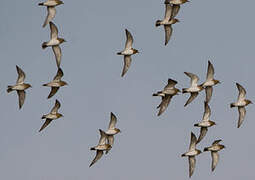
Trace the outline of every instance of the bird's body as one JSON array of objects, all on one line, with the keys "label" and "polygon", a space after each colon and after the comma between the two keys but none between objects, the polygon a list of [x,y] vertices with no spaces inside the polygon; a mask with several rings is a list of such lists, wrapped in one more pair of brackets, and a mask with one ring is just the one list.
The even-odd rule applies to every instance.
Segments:
[{"label": "bird's body", "polygon": [[181,5],[187,2],[189,2],[189,0],[165,0],[165,4],[179,5]]},{"label": "bird's body", "polygon": [[219,160],[219,156],[218,151],[219,151],[225,148],[225,146],[218,143],[222,142],[220,141],[222,140],[217,140],[213,142],[212,146],[204,148],[204,151],[211,151],[212,163],[211,167],[212,171],[214,171]]},{"label": "bird's body", "polygon": [[196,149],[197,139],[195,135],[191,132],[191,139],[190,144],[189,151],[181,155],[183,157],[188,157],[189,161],[189,177],[191,177],[193,175],[195,168],[196,161],[195,156],[199,155],[201,152],[200,150]]},{"label": "bird's body", "polygon": [[21,109],[24,103],[26,94],[25,90],[31,87],[31,85],[27,83],[24,83],[25,78],[26,76],[23,70],[17,66],[16,65],[17,74],[18,72],[18,77],[15,85],[9,85],[7,88],[7,92],[9,93],[13,91],[17,91],[17,93],[19,97],[19,109]]},{"label": "bird's body", "polygon": [[49,95],[48,94],[48,98],[50,98],[54,96],[56,94],[60,87],[67,85],[67,83],[66,82],[61,80],[61,78],[62,78],[64,74],[61,68],[59,68],[57,73],[55,77],[52,79],[54,80],[48,83],[42,85],[44,86],[51,87],[51,91]]},{"label": "bird's body", "polygon": [[214,68],[210,61],[208,61],[208,65],[207,74],[206,80],[202,85],[203,88],[205,88],[206,94],[206,102],[208,102],[208,104],[211,99],[213,91],[213,86],[217,85],[221,81],[214,79]]},{"label": "bird's body", "polygon": [[[105,132],[107,136],[108,144],[112,146],[113,146],[114,142],[114,135],[115,135],[121,132],[121,130],[117,128],[116,127],[117,119],[115,115],[111,112],[110,117],[110,122],[108,128],[109,129]],[[108,152],[110,151],[106,151],[106,155]]]},{"label": "bird's body", "polygon": [[130,32],[126,29],[125,28],[126,36],[126,40],[125,47],[123,51],[117,53],[117,55],[123,55],[124,57],[124,64],[121,76],[123,77],[125,75],[129,68],[131,64],[132,60],[131,56],[137,53],[139,53],[137,49],[132,48],[133,40],[133,38]]},{"label": "bird's body", "polygon": [[207,102],[205,100],[204,105],[204,113],[202,121],[194,125],[196,127],[200,127],[201,129],[200,128],[200,133],[199,137],[197,141],[197,144],[204,138],[208,130],[208,128],[216,124],[216,123],[210,120],[211,112],[211,110]]},{"label": "bird's body", "polygon": [[94,158],[89,166],[90,167],[94,164],[103,156],[103,152],[105,151],[109,151],[112,147],[111,145],[107,143],[107,136],[105,132],[100,129],[99,128],[100,134],[100,139],[98,145],[91,148],[89,149],[92,150],[96,151],[96,155],[95,158]]},{"label": "bird's body", "polygon": [[44,42],[42,45],[43,50],[44,49],[48,47],[52,47],[52,49],[54,53],[56,61],[57,67],[59,68],[60,66],[62,55],[61,49],[59,45],[63,43],[64,42],[66,42],[65,39],[61,38],[58,37],[58,30],[55,24],[51,22],[49,22],[51,31],[51,38],[48,42]]},{"label": "bird's body", "polygon": [[60,102],[57,100],[56,99],[55,104],[50,113],[47,114],[42,116],[42,119],[46,119],[44,124],[42,126],[39,131],[40,132],[49,125],[52,121],[53,120],[59,119],[59,118],[63,117],[63,115],[59,113],[58,114],[58,110],[61,106]]},{"label": "bird's body", "polygon": [[48,23],[49,25],[49,22],[53,20],[56,14],[56,10],[55,7],[59,5],[64,4],[62,1],[58,0],[48,0],[45,2],[37,4],[40,6],[45,6],[47,7],[47,11],[48,13],[43,25],[44,28]]},{"label": "bird's body", "polygon": [[158,91],[158,92],[153,94],[153,96],[158,96],[162,97],[162,99],[160,105],[156,108],[160,108],[158,115],[159,116],[165,111],[169,104],[173,96],[177,95],[180,90],[175,87],[175,86],[178,82],[174,80],[170,79],[168,79],[168,83],[164,88],[162,91]]},{"label": "bird's body", "polygon": [[231,108],[236,107],[238,107],[239,115],[238,123],[237,127],[239,128],[243,122],[246,115],[246,111],[245,107],[250,104],[252,104],[252,101],[251,101],[247,99],[245,99],[246,95],[246,90],[238,83],[236,83],[236,85],[238,89],[239,93],[238,97],[237,102],[231,103],[230,106]]},{"label": "bird's body", "polygon": [[164,26],[165,34],[165,45],[167,45],[171,37],[172,33],[173,30],[172,25],[178,22],[179,22],[179,20],[175,18],[174,18],[177,14],[179,10],[179,7],[174,7],[170,4],[166,4],[165,7],[165,16],[163,20],[157,20],[155,24],[156,27],[163,25]]},{"label": "bird's body", "polygon": [[198,77],[198,76],[192,73],[187,72],[183,72],[189,77],[190,77],[191,81],[190,82],[190,87],[188,88],[184,88],[182,89],[182,93],[190,93],[190,97],[187,101],[184,106],[186,106],[190,103],[198,96],[199,92],[203,90],[203,89],[202,85],[198,85],[199,78]]}]

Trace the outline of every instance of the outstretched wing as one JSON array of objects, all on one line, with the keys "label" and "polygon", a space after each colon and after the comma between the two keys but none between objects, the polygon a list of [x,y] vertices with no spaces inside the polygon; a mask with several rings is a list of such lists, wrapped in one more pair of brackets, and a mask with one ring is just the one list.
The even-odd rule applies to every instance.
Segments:
[{"label": "outstretched wing", "polygon": [[114,129],[117,122],[117,119],[115,115],[111,112],[110,118],[110,122],[108,128],[109,129]]},{"label": "outstretched wing", "polygon": [[17,73],[18,73],[18,77],[16,83],[19,84],[24,83],[25,77],[26,77],[24,72],[20,67],[16,65]]},{"label": "outstretched wing", "polygon": [[99,150],[96,151],[96,156],[95,157],[89,166],[90,167],[98,161],[103,155],[103,151]]},{"label": "outstretched wing", "polygon": [[125,49],[131,49],[132,47],[133,42],[133,38],[130,32],[126,29],[125,28],[126,36],[126,40]]}]

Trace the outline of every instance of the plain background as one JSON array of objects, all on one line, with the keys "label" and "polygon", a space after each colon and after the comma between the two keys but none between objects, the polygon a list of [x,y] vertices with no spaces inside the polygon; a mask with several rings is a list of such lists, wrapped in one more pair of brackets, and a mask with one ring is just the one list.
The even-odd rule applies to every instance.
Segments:
[{"label": "plain background", "polygon": [[[54,55],[51,49],[41,50],[41,43],[49,40],[49,26],[43,29],[42,25],[46,15],[46,8],[38,6],[39,1],[2,0],[0,8],[1,35],[0,52],[0,110],[1,114],[0,137],[0,179],[11,180],[17,179],[24,180],[82,180],[145,179],[149,180],[162,179],[188,179],[188,158],[181,158],[181,154],[188,150],[191,130],[198,136],[200,130],[193,125],[201,120],[203,112],[204,91],[188,106],[184,108],[188,95],[175,96],[165,113],[158,117],[156,107],[160,102],[160,98],[152,97],[152,93],[162,89],[169,78],[177,80],[179,89],[189,86],[190,79],[182,72],[187,71],[199,75],[201,84],[205,79],[209,58],[215,67],[215,78],[223,82],[214,88],[214,93],[210,105],[212,112],[211,118],[218,125],[210,128],[207,135],[197,148],[201,150],[217,139],[222,139],[226,148],[220,152],[220,161],[215,171],[211,173],[211,157],[209,151],[198,156],[193,179],[223,179],[239,180],[243,178],[247,180],[254,180],[254,153],[255,149],[254,134],[255,121],[254,120],[255,110],[254,105],[247,106],[247,115],[241,128],[237,130],[238,111],[229,107],[230,103],[236,101],[238,92],[234,82],[238,82],[246,88],[248,99],[255,101],[254,68],[255,48],[254,0],[239,1],[203,0],[194,0],[183,5],[178,15],[180,23],[173,25],[174,32],[168,46],[164,46],[164,27],[155,28],[155,21],[164,17],[164,1],[111,0],[105,1],[84,0],[64,1],[64,5],[57,7],[57,14],[54,22],[59,30],[59,35],[68,41],[61,45],[63,54],[61,66],[64,72],[63,80],[67,81],[69,85],[60,89],[54,97],[47,101],[50,89],[41,85],[52,80],[57,71]],[[123,131],[116,136],[113,149],[92,167],[88,167],[95,155],[89,148],[97,144],[99,139],[99,128],[107,130],[111,110],[118,118],[117,127]],[[16,82],[17,75],[15,65],[19,65],[26,73],[26,82],[32,83],[32,88],[28,90],[26,100],[22,109],[18,111],[18,98],[15,92],[7,95],[5,87]],[[139,50],[141,54],[134,55],[132,64],[124,79],[120,77],[123,65],[123,57],[115,55],[125,47],[125,27],[131,32],[134,38],[134,48]],[[42,115],[48,113],[54,105],[56,97],[61,103],[60,113],[65,117],[52,122],[41,134],[37,132],[44,121],[40,119]]]}]

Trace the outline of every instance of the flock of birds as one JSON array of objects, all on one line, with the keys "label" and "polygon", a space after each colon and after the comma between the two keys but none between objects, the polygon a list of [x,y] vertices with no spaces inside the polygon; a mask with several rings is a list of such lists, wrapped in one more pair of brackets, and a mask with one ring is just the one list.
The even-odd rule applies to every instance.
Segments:
[{"label": "flock of birds", "polygon": [[[183,72],[191,79],[190,83],[190,87],[181,89],[183,94],[188,93],[191,95],[190,96],[184,106],[184,107],[188,105],[198,96],[199,92],[205,90],[206,94],[204,105],[204,112],[202,121],[193,126],[200,128],[200,134],[197,139],[195,135],[192,131],[189,150],[180,156],[184,157],[188,157],[189,163],[189,177],[191,177],[194,171],[196,162],[195,157],[201,153],[201,150],[196,149],[196,145],[202,141],[206,135],[209,127],[216,125],[216,123],[210,120],[211,110],[209,105],[213,92],[213,86],[220,84],[219,80],[214,79],[214,68],[211,62],[209,60],[206,79],[204,83],[198,85],[199,77],[191,72]],[[52,88],[48,96],[48,99],[54,96],[58,91],[60,87],[67,85],[67,82],[61,80],[64,74],[60,67],[62,54],[60,44],[66,41],[62,38],[58,38],[58,30],[56,26],[52,21],[56,14],[56,6],[63,4],[63,2],[59,0],[47,0],[48,1],[39,4],[39,6],[46,6],[47,8],[48,14],[44,22],[43,27],[45,27],[49,24],[51,32],[51,37],[49,41],[42,44],[42,48],[52,47],[54,53],[57,66],[57,73],[51,82],[42,85]],[[104,152],[107,154],[113,146],[114,142],[114,136],[122,131],[116,127],[117,119],[115,115],[111,111],[110,118],[110,122],[107,131],[99,130],[101,136],[98,144],[94,147],[90,148],[90,150],[96,151],[96,155],[89,166],[90,167],[98,161],[103,156]],[[175,18],[180,10],[180,6],[189,0],[165,0],[165,16],[163,20],[156,20],[156,27],[163,25],[165,30],[165,46],[169,41],[173,32],[172,25],[180,21]],[[168,83],[161,92],[160,90],[152,95],[161,97],[161,103],[156,107],[159,109],[158,116],[165,112],[173,96],[178,95],[181,91],[175,87],[178,82],[172,79],[168,79]],[[19,108],[21,109],[24,103],[26,94],[25,90],[31,87],[31,85],[24,82],[25,78],[25,73],[20,67],[16,66],[18,77],[15,85],[11,85],[7,87],[7,92],[17,91],[19,99]],[[131,56],[140,52],[132,47],[133,41],[133,37],[127,29],[125,30],[126,36],[126,41],[124,50],[116,54],[124,56],[124,65],[121,76],[123,77],[127,72],[131,64]],[[246,93],[245,89],[238,83],[236,83],[239,93],[237,102],[230,104],[230,107],[237,107],[239,112],[238,127],[239,128],[243,122],[246,114],[245,106],[253,102],[249,101],[251,100],[245,99]],[[226,146],[220,144],[221,140],[215,140],[210,147],[204,147],[204,151],[210,151],[212,159],[211,168],[213,172],[219,160],[219,156],[218,151],[222,150]],[[57,112],[61,105],[60,102],[56,99],[55,104],[50,113],[42,116],[42,119],[46,119],[39,131],[40,132],[50,124],[52,120],[58,119],[64,115]]]}]

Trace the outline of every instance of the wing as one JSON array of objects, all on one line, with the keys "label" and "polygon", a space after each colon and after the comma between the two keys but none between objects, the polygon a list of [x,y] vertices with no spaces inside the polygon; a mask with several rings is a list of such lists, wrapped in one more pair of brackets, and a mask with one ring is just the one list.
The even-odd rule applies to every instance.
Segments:
[{"label": "wing", "polygon": [[185,107],[189,104],[198,96],[198,92],[192,92],[189,98],[185,104],[184,107]]},{"label": "wing", "polygon": [[165,33],[165,45],[167,45],[171,37],[172,33],[173,30],[171,25],[164,25]]},{"label": "wing", "polygon": [[211,111],[210,107],[207,102],[204,102],[204,110],[203,121],[209,121],[209,119],[211,115]]},{"label": "wing", "polygon": [[172,5],[170,4],[166,4],[165,7],[165,15],[164,19],[165,21],[169,21],[171,18],[172,13],[173,9]]},{"label": "wing", "polygon": [[56,46],[52,46],[53,51],[55,56],[57,66],[59,69],[60,66],[62,54],[61,49],[59,45],[54,45]]},{"label": "wing", "polygon": [[18,73],[18,77],[16,82],[17,84],[24,83],[25,77],[26,77],[24,72],[21,68],[16,65],[17,73]]},{"label": "wing", "polygon": [[243,122],[246,114],[246,110],[245,107],[238,107],[239,114],[238,127],[239,128]]},{"label": "wing", "polygon": [[59,87],[51,87],[51,90],[49,96],[48,94],[48,99],[52,97],[56,94],[59,89]]},{"label": "wing", "polygon": [[105,132],[100,129],[99,128],[100,134],[100,138],[98,146],[99,145],[105,145],[106,144],[107,136],[105,133]]},{"label": "wing", "polygon": [[[114,140],[114,136],[112,135],[108,135],[107,140],[108,138],[108,145],[109,143],[112,147],[113,146]],[[105,154],[109,154],[107,153],[111,150],[107,150]]]},{"label": "wing", "polygon": [[125,28],[126,36],[126,40],[125,49],[131,49],[132,47],[133,42],[133,38],[130,32],[126,29]]},{"label": "wing", "polygon": [[18,93],[19,101],[19,109],[21,109],[23,105],[25,100],[26,92],[23,90],[18,90],[17,93]]},{"label": "wing", "polygon": [[60,102],[56,99],[55,104],[51,111],[52,114],[56,114],[58,111],[58,110],[61,106]]},{"label": "wing", "polygon": [[192,73],[186,72],[184,72],[187,76],[191,78],[190,84],[192,85],[190,86],[197,86],[197,84],[199,80],[198,76]]},{"label": "wing", "polygon": [[197,139],[194,133],[192,131],[191,134],[191,138],[190,143],[189,150],[195,150],[196,146]]},{"label": "wing", "polygon": [[214,170],[215,169],[217,164],[219,160],[219,156],[218,152],[214,151],[211,152],[212,160],[212,164],[211,167],[213,172]]},{"label": "wing", "polygon": [[114,143],[114,136],[112,135],[108,135],[108,139],[107,137],[108,141],[108,145],[109,144],[112,146]]},{"label": "wing", "polygon": [[212,144],[212,145],[216,145],[220,143],[222,140],[215,140]]},{"label": "wing", "polygon": [[114,129],[117,122],[117,119],[115,115],[111,112],[110,118],[110,122],[108,128],[109,129]]},{"label": "wing", "polygon": [[171,5],[173,6],[172,11],[171,19],[175,18],[178,13],[180,9],[180,5]]},{"label": "wing", "polygon": [[39,131],[40,132],[51,123],[52,120],[50,119],[46,119],[45,123],[43,124]]},{"label": "wing", "polygon": [[174,80],[170,79],[168,79],[168,83],[164,88],[164,90],[173,88],[178,82]]},{"label": "wing", "polygon": [[58,37],[58,30],[55,24],[51,22],[49,22],[51,31],[51,39],[57,39]]},{"label": "wing", "polygon": [[58,68],[57,74],[56,75],[53,80],[57,81],[61,80],[61,79],[64,75],[64,74],[61,68]]},{"label": "wing", "polygon": [[197,145],[200,141],[201,143],[201,141],[205,136],[208,130],[208,128],[206,127],[201,127],[200,132],[199,138],[198,139],[196,143]]},{"label": "wing", "polygon": [[47,9],[48,13],[43,25],[44,28],[50,21],[52,21],[56,14],[56,10],[55,7],[51,6],[49,7],[48,5]]},{"label": "wing", "polygon": [[208,86],[205,88],[206,94],[206,102],[208,102],[208,104],[211,99],[213,91],[213,87],[212,86]]},{"label": "wing", "polygon": [[239,92],[238,101],[241,101],[245,99],[246,93],[245,89],[238,83],[236,83],[236,85],[238,89]]},{"label": "wing", "polygon": [[129,55],[125,55],[124,58],[124,65],[123,70],[121,76],[122,77],[125,75],[129,68],[131,64],[132,60],[131,56]]},{"label": "wing", "polygon": [[99,150],[96,151],[96,156],[95,157],[89,166],[90,167],[98,161],[103,155],[103,151]]},{"label": "wing", "polygon": [[195,156],[190,156],[188,157],[189,161],[189,177],[191,177],[193,175],[195,168],[196,161]]},{"label": "wing", "polygon": [[214,76],[214,68],[210,61],[208,61],[207,77],[206,80],[208,81],[213,80]]},{"label": "wing", "polygon": [[169,104],[171,100],[172,96],[168,95],[167,95],[163,97],[162,96],[162,101],[158,107],[160,108],[159,113],[158,111],[158,116],[159,116],[165,111]]}]

